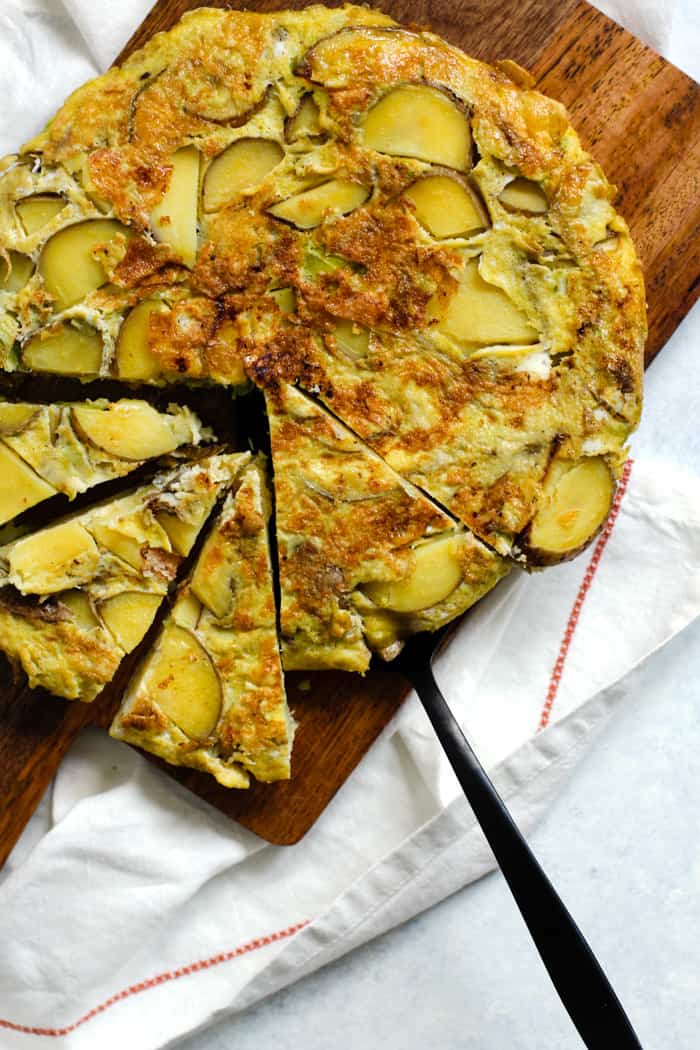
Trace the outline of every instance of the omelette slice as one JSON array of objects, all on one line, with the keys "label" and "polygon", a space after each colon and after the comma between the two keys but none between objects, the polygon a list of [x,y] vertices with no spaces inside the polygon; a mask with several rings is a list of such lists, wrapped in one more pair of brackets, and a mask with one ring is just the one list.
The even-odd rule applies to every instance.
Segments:
[{"label": "omelette slice", "polygon": [[249,460],[249,453],[236,454],[214,454],[159,475],[153,481],[120,498],[103,503],[0,547],[0,648],[27,673],[30,686],[41,686],[58,696],[90,702],[113,677],[123,657],[138,645],[150,626],[182,559],[188,555],[220,492]]},{"label": "omelette slice", "polygon": [[113,737],[138,745],[176,765],[184,765],[211,773],[224,787],[248,787],[250,774],[262,782],[289,778],[294,724],[287,707],[278,644],[268,534],[270,504],[262,462],[258,459],[246,467],[206,539],[190,579],[180,593],[156,643],[133,680],[110,730]]},{"label": "omelette slice", "polygon": [[27,509],[60,492],[71,498],[100,483],[127,475],[148,460],[172,452],[184,445],[196,445],[211,436],[188,407],[170,405],[167,412],[159,412],[145,401],[123,399],[115,402],[104,400],[47,405],[18,402],[0,402],[0,525],[5,524]]},{"label": "omelette slice", "polygon": [[324,409],[295,388],[284,384],[267,393],[275,483],[277,536],[281,595],[281,626],[284,666],[288,669],[333,668],[366,672],[373,649],[388,659],[397,654],[405,637],[420,631],[436,629],[468,608],[506,574],[510,566],[393,470]]}]

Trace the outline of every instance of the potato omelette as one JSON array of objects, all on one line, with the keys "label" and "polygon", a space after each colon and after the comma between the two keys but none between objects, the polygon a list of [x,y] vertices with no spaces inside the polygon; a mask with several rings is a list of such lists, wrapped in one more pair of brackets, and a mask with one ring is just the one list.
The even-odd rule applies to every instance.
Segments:
[{"label": "potato omelette", "polygon": [[[38,135],[0,163],[0,369],[26,386],[32,376],[119,383],[121,400],[0,404],[0,451],[14,479],[0,486],[0,521],[61,491],[72,495],[129,472],[171,452],[194,468],[203,454],[191,446],[217,437],[185,405],[193,387],[226,388],[236,417],[245,401],[266,406],[273,454],[231,470],[205,505],[214,522],[196,567],[175,568],[166,584],[135,587],[149,596],[149,624],[166,592],[182,584],[160,634],[128,696],[129,711],[156,677],[186,675],[188,660],[167,641],[177,634],[216,679],[201,710],[158,714],[162,742],[154,748],[135,727],[114,730],[174,761],[198,765],[234,786],[288,774],[292,726],[278,665],[366,671],[373,652],[391,660],[411,633],[435,628],[462,613],[513,568],[533,570],[573,557],[595,537],[608,515],[641,405],[646,312],[642,274],[626,223],[613,207],[614,189],[580,142],[562,105],[534,90],[533,78],[516,64],[477,62],[428,30],[402,27],[377,9],[315,6],[266,14],[199,8],[108,72],[76,90]],[[89,700],[111,676],[128,645],[109,630],[100,593],[102,567],[143,570],[143,551],[120,548],[114,525],[109,543],[91,538],[92,577],[72,582],[61,552],[33,567],[41,578],[29,597],[11,566],[13,546],[0,549],[1,648],[51,691]],[[105,668],[96,676],[60,657],[68,622],[87,615],[105,645]],[[269,692],[269,724],[245,731],[240,673]],[[257,532],[224,550],[220,530],[247,498],[257,505]],[[246,628],[227,619],[243,593],[261,620]],[[265,547],[269,507],[264,469],[271,469],[273,554]],[[133,413],[131,445],[118,420]],[[275,618],[272,574],[278,566],[279,607]],[[75,532],[80,516],[53,527]],[[172,406],[153,408],[165,387]],[[195,602],[196,625],[181,624]],[[175,549],[164,528],[164,551]],[[12,542],[31,544],[38,532]]]}]

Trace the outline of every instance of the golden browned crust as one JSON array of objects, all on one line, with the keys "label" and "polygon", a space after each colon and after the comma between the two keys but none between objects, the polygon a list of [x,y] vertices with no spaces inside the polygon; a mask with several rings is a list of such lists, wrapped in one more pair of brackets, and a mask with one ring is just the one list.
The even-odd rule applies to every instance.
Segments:
[{"label": "golden browned crust", "polygon": [[[293,480],[302,453],[326,465],[318,430],[335,425],[321,413],[303,432],[289,416],[290,383],[322,403],[401,477],[433,497],[498,555],[530,564],[521,541],[543,501],[543,483],[553,458],[601,457],[617,477],[640,412],[645,324],[643,279],[626,224],[611,205],[615,191],[581,145],[562,106],[535,91],[528,73],[507,60],[493,67],[471,59],[428,31],[401,28],[377,10],[319,7],[269,14],[199,9],[116,68],[74,92],[45,130],[0,172],[0,250],[29,257],[34,273],[19,291],[0,290],[0,366],[23,369],[24,346],[36,331],[58,332],[71,321],[95,326],[103,345],[98,374],[157,382],[253,383],[265,391],[272,419],[275,461],[291,464],[289,479],[276,472],[278,511],[294,541],[280,561],[307,635],[299,653],[286,637],[288,666],[322,666],[333,649],[335,666],[366,667],[367,612],[356,605],[362,565],[372,558],[356,542],[366,534],[372,550],[392,565],[433,528],[442,512],[398,485],[389,499],[357,501],[333,532],[328,499]],[[396,91],[421,89],[449,110],[468,143],[457,160],[388,146],[367,136],[370,115]],[[42,251],[52,235],[80,220],[106,218],[125,224],[90,250],[107,281],[61,311],[42,273]],[[432,177],[472,200],[476,222],[444,234],[433,229],[415,202],[415,187]],[[206,187],[230,149],[263,139],[273,159],[226,199]],[[151,298],[160,302],[145,324],[146,375],[121,372],[119,336],[130,309]],[[58,196],[66,205],[38,231],[23,227],[17,204],[36,194]],[[290,203],[327,185],[341,185],[347,203],[317,213],[289,210]],[[180,209],[198,224],[190,257],[175,235]],[[502,560],[471,552],[479,581],[497,579]],[[318,122],[308,133],[291,131],[310,100]],[[533,207],[507,196],[520,182],[535,194]],[[497,306],[483,307],[483,331],[469,326],[480,309],[476,288]],[[184,196],[164,218],[157,213],[179,185]],[[513,330],[488,323],[504,309]],[[196,177],[177,164],[195,156]]]}]

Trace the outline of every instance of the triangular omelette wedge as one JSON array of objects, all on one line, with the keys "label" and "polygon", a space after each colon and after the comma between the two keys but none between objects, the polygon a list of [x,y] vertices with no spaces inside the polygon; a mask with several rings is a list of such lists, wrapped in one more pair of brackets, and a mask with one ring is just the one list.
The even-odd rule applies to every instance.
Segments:
[{"label": "triangular omelette wedge", "polygon": [[289,778],[294,723],[287,708],[276,629],[276,617],[268,534],[270,506],[262,460],[256,460],[246,467],[235,490],[229,494],[199,556],[190,579],[182,589],[152,651],[145,658],[128,689],[110,731],[112,736],[144,748],[175,765],[183,765],[209,772],[225,787],[248,787],[250,774],[262,782]]},{"label": "triangular omelette wedge", "polygon": [[188,555],[222,488],[230,484],[249,459],[249,453],[216,454],[180,465],[126,495],[65,518],[52,525],[0,547],[0,648],[26,671],[30,686],[41,686],[58,696],[90,702],[112,678],[124,656],[138,645],[149,628],[182,559]]},{"label": "triangular omelette wedge", "polygon": [[283,384],[267,394],[274,475],[281,598],[281,627],[284,666],[289,669],[334,668],[365,672],[373,649],[390,658],[409,634],[438,628],[468,608],[506,573],[510,566],[393,470],[333,416],[293,386]]},{"label": "triangular omelette wedge", "polygon": [[160,412],[143,400],[123,399],[113,402],[100,400],[48,405],[23,402],[0,401],[0,525],[4,525],[29,508],[59,493],[72,498],[97,484],[127,475],[150,459],[173,452],[183,445],[196,445],[212,436],[187,406],[170,405],[167,412]]}]

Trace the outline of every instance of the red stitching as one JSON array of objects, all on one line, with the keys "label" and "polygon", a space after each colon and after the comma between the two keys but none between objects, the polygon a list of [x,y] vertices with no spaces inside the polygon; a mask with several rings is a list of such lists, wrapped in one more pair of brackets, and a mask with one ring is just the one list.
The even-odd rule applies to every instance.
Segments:
[{"label": "red stitching", "polygon": [[584,602],[592,583],[601,560],[603,553],[613,531],[628,484],[633,462],[630,458],[625,463],[608,520],[599,538],[573,605],[554,666],[550,677],[548,689],[538,725],[538,730],[544,729],[549,723],[552,708],[557,695],[569,649],[576,629]]},{"label": "red stitching", "polygon": [[303,929],[311,920],[305,920],[289,927],[255,939],[229,951],[223,952],[209,958],[197,961],[174,970],[164,972],[121,990],[102,1003],[93,1008],[74,1022],[64,1027],[54,1028],[22,1025],[0,1018],[0,1027],[19,1033],[53,1037],[65,1036],[117,1003],[135,995],[157,986],[221,964],[291,936]]}]

